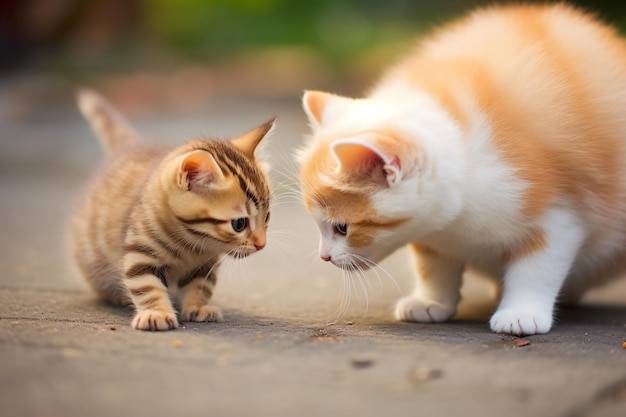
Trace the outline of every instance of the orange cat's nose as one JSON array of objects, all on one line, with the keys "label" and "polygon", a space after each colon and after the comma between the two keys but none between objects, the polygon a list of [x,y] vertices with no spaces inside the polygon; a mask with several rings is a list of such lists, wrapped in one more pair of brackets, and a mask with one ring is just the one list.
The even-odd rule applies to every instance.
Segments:
[{"label": "orange cat's nose", "polygon": [[263,233],[256,233],[252,235],[252,242],[257,251],[262,250],[266,245],[266,241],[265,234]]}]

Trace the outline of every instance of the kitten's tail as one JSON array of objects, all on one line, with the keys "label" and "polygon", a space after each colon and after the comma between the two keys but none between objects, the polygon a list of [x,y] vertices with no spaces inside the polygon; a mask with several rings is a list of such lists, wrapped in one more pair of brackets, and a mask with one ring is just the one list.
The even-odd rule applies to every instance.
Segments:
[{"label": "kitten's tail", "polygon": [[141,137],[122,114],[110,103],[99,94],[89,89],[80,89],[77,93],[77,100],[78,106],[81,112],[87,120],[109,154],[113,154],[121,149],[130,145],[141,141]]}]

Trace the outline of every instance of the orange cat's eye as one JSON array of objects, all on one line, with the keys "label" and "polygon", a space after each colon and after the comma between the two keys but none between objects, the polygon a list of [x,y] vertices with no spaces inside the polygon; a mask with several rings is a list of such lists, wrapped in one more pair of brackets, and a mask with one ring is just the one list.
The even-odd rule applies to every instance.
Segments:
[{"label": "orange cat's eye", "polygon": [[339,234],[344,236],[347,235],[348,224],[334,224],[334,228],[335,232]]},{"label": "orange cat's eye", "polygon": [[238,219],[234,219],[231,221],[231,225],[234,231],[238,233],[242,231],[247,227],[248,223],[248,219],[246,218],[236,218]]}]

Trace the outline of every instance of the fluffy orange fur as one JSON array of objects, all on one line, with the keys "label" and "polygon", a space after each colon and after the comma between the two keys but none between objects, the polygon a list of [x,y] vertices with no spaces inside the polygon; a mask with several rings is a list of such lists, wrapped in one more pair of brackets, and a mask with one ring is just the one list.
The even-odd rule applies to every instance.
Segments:
[{"label": "fluffy orange fur", "polygon": [[316,91],[306,91],[302,101],[314,134],[300,153],[302,190],[306,204],[321,230],[321,258],[343,268],[367,268],[400,247],[410,243],[418,260],[418,283],[415,294],[398,302],[396,317],[413,321],[442,321],[454,315],[459,295],[460,277],[465,268],[475,269],[505,284],[501,303],[491,322],[493,330],[521,334],[546,333],[550,328],[556,298],[578,300],[586,289],[616,277],[626,264],[626,116],[626,41],[611,27],[567,4],[514,4],[482,8],[436,31],[387,72],[366,96],[354,99]]},{"label": "fluffy orange fur", "polygon": [[[523,210],[528,220],[533,220],[563,192],[581,197],[590,192],[609,205],[616,203],[617,193],[616,183],[621,169],[616,151],[622,147],[622,139],[626,133],[621,122],[624,97],[612,93],[613,85],[626,83],[626,43],[612,28],[596,22],[592,16],[583,14],[567,5],[560,4],[551,6],[521,5],[482,10],[449,26],[420,45],[420,50],[389,73],[387,77],[407,76],[412,82],[432,95],[466,128],[469,122],[468,107],[476,103],[493,122],[493,136],[506,161],[517,168],[519,175],[531,185],[526,191]],[[541,58],[520,56],[519,51],[535,46],[542,47]],[[572,45],[586,46],[585,53],[581,54]],[[498,37],[492,35],[506,28],[507,36]],[[547,135],[551,138],[550,143],[543,140]],[[480,18],[480,25],[472,24]]]}]

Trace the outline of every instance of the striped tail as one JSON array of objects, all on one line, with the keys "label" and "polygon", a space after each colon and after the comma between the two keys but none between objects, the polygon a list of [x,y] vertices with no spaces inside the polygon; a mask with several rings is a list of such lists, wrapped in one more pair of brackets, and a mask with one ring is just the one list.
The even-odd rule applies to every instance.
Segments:
[{"label": "striped tail", "polygon": [[77,100],[78,106],[81,112],[87,120],[109,154],[114,154],[121,149],[133,144],[141,141],[141,137],[121,113],[110,103],[97,93],[88,89],[80,89],[77,93]]}]

